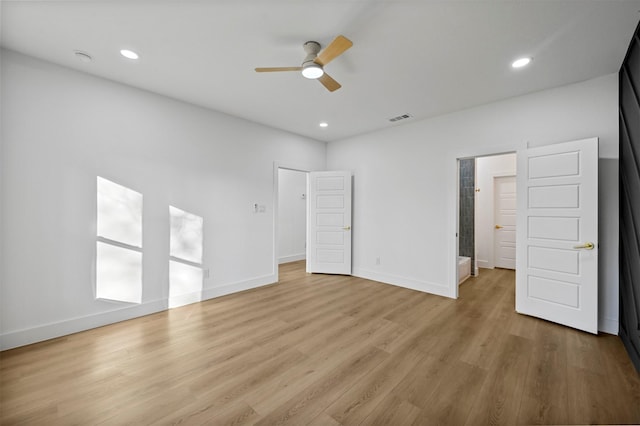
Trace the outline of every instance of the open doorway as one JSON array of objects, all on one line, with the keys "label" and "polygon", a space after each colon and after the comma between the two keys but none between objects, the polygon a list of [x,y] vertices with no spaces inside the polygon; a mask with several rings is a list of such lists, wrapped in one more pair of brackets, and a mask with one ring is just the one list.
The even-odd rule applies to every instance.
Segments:
[{"label": "open doorway", "polygon": [[498,267],[515,270],[515,242],[516,208],[515,191],[516,153],[507,153],[458,159],[458,247],[457,278],[459,284],[471,277],[477,277],[483,268],[492,269]]},{"label": "open doorway", "polygon": [[[474,158],[476,167],[476,201],[475,236],[478,266],[499,269],[490,272],[513,276],[515,307],[517,312],[593,333],[598,333],[598,137],[519,149],[516,160],[513,154],[501,158],[492,153],[481,157],[456,156],[458,173],[460,159]],[[516,224],[510,229],[517,237],[515,251],[516,262],[505,265],[496,260],[496,255],[505,254],[495,249],[496,233],[505,231],[506,226],[498,222],[514,219]],[[509,201],[496,222],[498,189],[505,181]],[[470,285],[459,285],[452,279],[452,294],[459,297],[459,290],[472,291],[480,289]],[[494,211],[485,215],[484,226],[481,216],[483,198]],[[456,234],[460,232],[459,201],[455,211]],[[483,172],[481,164],[483,160],[499,162]],[[452,277],[458,278],[456,265],[451,262]],[[460,236],[456,235],[454,245],[457,256]],[[517,175],[515,181],[502,178]],[[460,191],[456,176],[456,194]],[[478,237],[484,231],[487,238]],[[484,256],[481,246],[486,243]],[[508,160],[507,166],[499,160]]]},{"label": "open doorway", "polygon": [[277,225],[277,246],[276,261],[278,265],[293,262],[306,260],[306,246],[307,194],[307,182],[308,172],[299,170],[277,167]]},{"label": "open doorway", "polygon": [[278,282],[280,265],[287,263],[304,262],[305,270],[309,273],[317,273],[351,275],[351,235],[352,183],[353,177],[351,171],[324,171],[316,172],[281,166],[276,163],[274,170],[274,274]]}]

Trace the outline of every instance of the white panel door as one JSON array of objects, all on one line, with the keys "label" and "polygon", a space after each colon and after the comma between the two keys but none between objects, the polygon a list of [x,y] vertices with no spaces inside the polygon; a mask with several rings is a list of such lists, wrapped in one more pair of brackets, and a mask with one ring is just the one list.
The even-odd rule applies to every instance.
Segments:
[{"label": "white panel door", "polygon": [[329,172],[313,172],[309,174],[307,235],[307,272],[351,275],[351,218],[352,188],[351,173],[344,171],[331,171]]},{"label": "white panel door", "polygon": [[494,177],[494,214],[495,218],[494,235],[494,265],[500,268],[515,269],[516,253],[516,180],[515,176]]},{"label": "white panel door", "polygon": [[518,151],[517,204],[518,216],[516,266],[516,311],[548,320],[592,333],[598,333],[598,217],[598,138],[587,139]]}]

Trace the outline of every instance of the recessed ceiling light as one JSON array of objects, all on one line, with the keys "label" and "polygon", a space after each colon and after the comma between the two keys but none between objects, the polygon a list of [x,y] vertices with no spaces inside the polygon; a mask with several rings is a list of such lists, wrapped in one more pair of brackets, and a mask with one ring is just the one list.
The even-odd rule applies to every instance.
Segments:
[{"label": "recessed ceiling light", "polygon": [[126,58],[134,60],[139,58],[139,56],[136,52],[126,49],[122,49],[121,51],[120,49],[120,54]]},{"label": "recessed ceiling light", "polygon": [[516,60],[512,63],[512,67],[515,68],[520,68],[524,67],[529,64],[532,60],[532,58],[530,57],[524,57]]},{"label": "recessed ceiling light", "polygon": [[82,51],[76,50],[75,49],[74,54],[78,60],[79,59],[81,62],[88,63],[92,61],[92,57],[87,53]]},{"label": "recessed ceiling light", "polygon": [[319,126],[323,128],[324,128],[328,127],[328,123],[326,122],[323,122],[319,123]]}]

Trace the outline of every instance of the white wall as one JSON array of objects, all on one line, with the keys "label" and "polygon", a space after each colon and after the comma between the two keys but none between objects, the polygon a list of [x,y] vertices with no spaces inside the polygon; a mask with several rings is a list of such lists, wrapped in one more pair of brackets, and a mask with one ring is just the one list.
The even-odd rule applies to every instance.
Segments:
[{"label": "white wall", "polygon": [[[542,145],[596,136],[600,138],[600,196],[599,223],[600,243],[599,264],[600,299],[599,326],[602,331],[618,333],[618,119],[617,74],[606,76],[577,84],[531,94],[446,115],[403,125],[329,144],[327,160],[328,169],[343,169],[354,171],[353,270],[355,275],[453,297],[458,293],[455,281],[456,253],[456,158],[511,152],[529,146]],[[380,265],[375,264],[376,257],[381,257]]]},{"label": "white wall", "polygon": [[306,259],[306,207],[307,173],[299,171],[279,168],[278,173],[278,232],[279,236],[278,241],[278,249],[279,263],[283,263]]},{"label": "white wall", "polygon": [[[210,269],[210,277],[204,281],[204,298],[274,282],[274,163],[286,163],[320,171],[325,168],[326,144],[84,74],[12,52],[2,51],[2,125],[3,153],[1,175],[2,258],[0,292],[0,347],[8,348],[164,309],[167,305],[168,285],[169,204],[204,217],[204,266]],[[98,300],[94,296],[95,275],[96,175],[143,193],[143,304],[134,305]],[[265,213],[253,213],[254,202],[266,206]]]},{"label": "white wall", "polygon": [[516,175],[516,153],[494,156],[480,157],[476,159],[476,188],[481,191],[476,192],[475,205],[475,233],[477,264],[478,268],[494,268],[494,228],[495,224],[494,217],[494,177],[499,176]]}]

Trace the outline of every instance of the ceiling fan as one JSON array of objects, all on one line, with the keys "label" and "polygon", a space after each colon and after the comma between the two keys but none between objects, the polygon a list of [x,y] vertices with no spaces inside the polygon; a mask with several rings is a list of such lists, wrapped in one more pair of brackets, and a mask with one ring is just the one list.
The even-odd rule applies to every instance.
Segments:
[{"label": "ceiling fan", "polygon": [[317,79],[327,89],[332,92],[340,88],[340,84],[324,72],[324,66],[343,53],[353,45],[351,41],[342,35],[338,35],[321,53],[320,51],[321,47],[319,43],[314,41],[309,41],[303,44],[304,50],[307,54],[301,66],[297,67],[283,67],[261,68],[255,68],[256,72],[300,71],[304,77],[311,79]]}]

